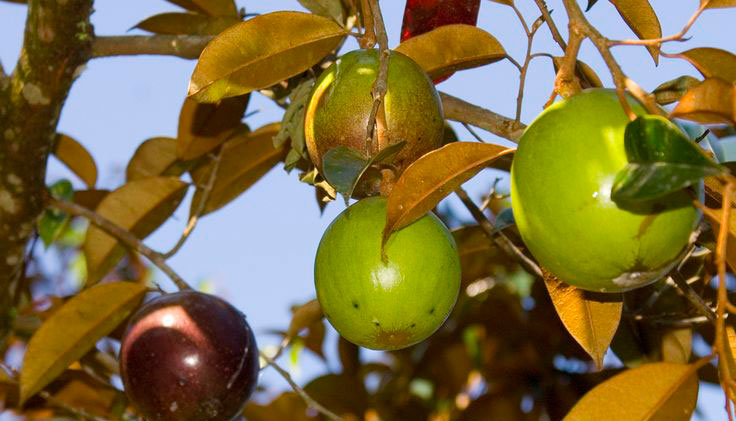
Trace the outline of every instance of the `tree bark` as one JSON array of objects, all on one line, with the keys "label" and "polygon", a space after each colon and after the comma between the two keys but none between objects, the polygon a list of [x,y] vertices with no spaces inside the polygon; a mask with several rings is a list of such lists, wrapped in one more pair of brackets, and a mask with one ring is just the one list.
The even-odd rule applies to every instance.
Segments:
[{"label": "tree bark", "polygon": [[71,86],[90,56],[93,31],[89,18],[92,8],[92,0],[31,0],[29,4],[22,51],[14,70],[6,77],[0,77],[0,342],[6,338],[12,327],[16,295],[27,244],[33,233],[38,219],[44,208],[44,195],[47,158],[52,148],[60,113]]}]

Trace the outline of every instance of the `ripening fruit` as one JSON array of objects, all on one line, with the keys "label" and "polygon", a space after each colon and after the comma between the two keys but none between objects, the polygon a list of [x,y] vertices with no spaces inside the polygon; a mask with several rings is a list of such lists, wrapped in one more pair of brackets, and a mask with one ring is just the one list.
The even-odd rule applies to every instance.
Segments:
[{"label": "ripening fruit", "polygon": [[317,252],[315,264],[315,284],[318,298],[327,319],[344,338],[366,348],[389,350],[404,348],[424,340],[439,328],[448,316],[456,301],[460,285],[460,265],[458,252],[453,237],[441,221],[430,213],[408,226],[392,234],[386,245],[386,262],[381,258],[381,239],[386,217],[386,199],[379,197],[371,197],[359,201],[342,212],[325,231]]},{"label": "ripening fruit", "polygon": [[[405,146],[389,161],[400,174],[408,165],[422,155],[440,146],[444,136],[444,120],[440,98],[431,81],[426,74],[413,60],[402,54],[394,51],[390,53],[385,102],[385,119],[379,115],[376,121],[378,140],[370,144],[366,143],[368,120],[373,106],[372,89],[378,73],[379,57],[377,49],[352,51],[342,56],[320,75],[315,84],[305,114],[305,137],[310,158],[321,172],[324,153],[338,146],[346,146],[370,158],[390,144],[406,141]],[[378,192],[374,179],[372,186],[367,180],[356,188],[356,195],[363,196]]]},{"label": "ripening fruit", "polygon": [[[691,204],[692,197],[687,191],[679,191],[661,199],[634,207],[621,208],[609,198],[615,176],[627,163],[624,142],[624,133],[628,120],[614,91],[605,89],[591,89],[548,107],[526,130],[521,139],[513,161],[511,177],[512,206],[517,226],[526,245],[542,266],[565,282],[583,289],[604,292],[625,291],[654,282],[670,270],[687,245],[699,214]],[[645,114],[645,109],[631,98],[629,102],[636,114]]]},{"label": "ripening fruit", "polygon": [[120,367],[126,393],[130,401],[148,421],[228,421],[239,415],[256,385],[259,370],[258,351],[254,336],[242,313],[220,298],[199,292],[184,291],[162,296],[147,303],[132,317],[120,349]]}]

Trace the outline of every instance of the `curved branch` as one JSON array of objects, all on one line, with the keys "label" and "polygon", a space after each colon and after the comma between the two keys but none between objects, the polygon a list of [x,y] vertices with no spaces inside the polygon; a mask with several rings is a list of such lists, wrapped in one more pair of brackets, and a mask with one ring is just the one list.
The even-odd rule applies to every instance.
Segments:
[{"label": "curved branch", "polygon": [[709,0],[701,2],[700,6],[688,21],[681,31],[673,35],[654,39],[632,40],[608,40],[608,46],[627,45],[640,45],[647,46],[660,45],[665,42],[675,41],[680,42],[688,41],[684,37],[698,18],[707,7],[709,3]]},{"label": "curved branch", "polygon": [[445,118],[451,120],[469,124],[481,128],[506,139],[517,142],[526,127],[523,123],[517,122],[512,119],[475,105],[458,98],[442,92],[440,92]]},{"label": "curved branch", "polygon": [[96,37],[92,44],[92,58],[133,55],[164,55],[175,56],[187,59],[196,59],[213,36],[179,35],[155,35],[151,36],[106,36]]}]

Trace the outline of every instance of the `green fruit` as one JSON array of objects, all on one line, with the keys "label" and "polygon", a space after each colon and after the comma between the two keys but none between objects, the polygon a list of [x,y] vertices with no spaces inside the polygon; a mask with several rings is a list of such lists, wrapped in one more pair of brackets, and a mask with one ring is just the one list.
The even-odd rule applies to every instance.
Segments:
[{"label": "green fruit", "polygon": [[[670,270],[688,244],[693,229],[698,219],[698,213],[691,203],[691,196],[685,191],[676,192],[664,198],[634,207],[621,208],[610,199],[610,190],[616,174],[627,164],[624,142],[624,133],[628,120],[614,91],[603,89],[592,89],[551,105],[527,128],[520,140],[513,162],[511,176],[512,206],[516,223],[525,244],[543,267],[565,282],[583,289],[604,292],[625,291],[654,282]],[[629,102],[635,113],[644,115],[645,109],[630,97]]]},{"label": "green fruit", "polygon": [[[385,97],[385,125],[381,116],[377,116],[377,141],[369,145],[366,141],[368,121],[373,105],[372,90],[378,73],[379,59],[378,50],[355,50],[344,55],[323,72],[317,80],[305,112],[305,138],[310,158],[317,168],[322,169],[322,158],[325,153],[338,146],[346,146],[370,158],[387,146],[406,140],[405,146],[390,160],[399,173],[417,158],[441,145],[444,133],[444,120],[440,98],[433,84],[426,74],[413,60],[402,54],[394,51],[390,52],[387,82],[388,88]],[[366,185],[357,190],[371,190]]]},{"label": "green fruit", "polygon": [[458,252],[453,238],[442,222],[431,213],[391,235],[385,247],[387,261],[381,258],[381,239],[386,216],[386,200],[379,197],[371,197],[359,201],[342,212],[325,231],[317,252],[315,264],[315,284],[318,298],[327,319],[344,338],[366,348],[389,350],[403,348],[424,340],[439,328],[448,316],[456,301],[460,285],[460,265]]}]

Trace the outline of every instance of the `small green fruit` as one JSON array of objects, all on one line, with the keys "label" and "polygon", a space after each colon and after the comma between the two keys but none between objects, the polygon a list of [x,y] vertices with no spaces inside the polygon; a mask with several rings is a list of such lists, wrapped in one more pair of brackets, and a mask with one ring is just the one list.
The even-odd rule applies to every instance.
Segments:
[{"label": "small green fruit", "polygon": [[422,341],[436,331],[447,318],[456,301],[460,285],[460,265],[458,252],[453,238],[442,222],[430,213],[408,226],[392,234],[385,247],[387,261],[381,258],[381,239],[386,216],[386,200],[379,197],[371,197],[359,201],[342,212],[325,231],[317,252],[315,264],[315,283],[318,299],[327,318],[336,330],[349,341],[367,348],[388,350],[404,348]]},{"label": "small green fruit", "polygon": [[[385,116],[378,115],[376,121],[377,141],[370,145],[366,143],[367,127],[373,105],[372,90],[378,74],[379,59],[378,50],[355,50],[344,55],[323,72],[317,80],[305,112],[305,138],[310,158],[318,169],[322,170],[322,156],[330,150],[339,146],[348,147],[370,158],[389,145],[406,140],[405,145],[390,161],[399,174],[417,158],[441,145],[444,137],[444,120],[440,98],[432,82],[425,73],[413,60],[402,54],[394,51],[390,51],[387,81],[387,91],[384,98]],[[367,196],[376,189],[363,185],[356,190]]]},{"label": "small green fruit", "polygon": [[[654,282],[670,270],[687,245],[699,214],[691,204],[691,197],[685,190],[636,207],[621,208],[609,198],[615,175],[628,163],[624,145],[624,133],[628,120],[614,91],[603,89],[592,89],[551,105],[528,127],[520,140],[513,162],[511,176],[512,207],[517,226],[526,245],[542,266],[565,282],[586,290],[612,292],[629,290]],[[635,113],[644,115],[645,109],[631,98],[630,104]]]}]

